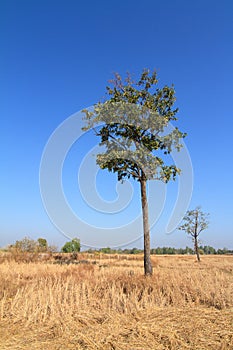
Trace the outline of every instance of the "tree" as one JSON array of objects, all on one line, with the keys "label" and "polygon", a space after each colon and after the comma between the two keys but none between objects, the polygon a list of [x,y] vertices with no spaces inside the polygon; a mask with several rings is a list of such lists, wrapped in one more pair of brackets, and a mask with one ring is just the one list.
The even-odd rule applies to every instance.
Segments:
[{"label": "tree", "polygon": [[[97,163],[101,169],[106,169],[112,172],[117,173],[119,182],[127,178],[132,178],[140,183],[143,220],[144,246],[144,267],[145,275],[152,275],[152,266],[150,256],[150,236],[149,217],[147,195],[147,180],[160,180],[166,183],[171,179],[175,180],[176,176],[180,171],[174,164],[166,165],[162,157],[171,153],[174,148],[179,151],[181,147],[180,140],[187,135],[181,132],[176,128],[169,132],[165,133],[167,127],[170,121],[178,120],[175,116],[179,109],[173,107],[176,99],[174,87],[165,86],[162,88],[157,88],[157,73],[144,70],[141,75],[138,81],[134,82],[129,74],[124,81],[119,74],[115,74],[115,78],[111,81],[112,87],[107,86],[108,99],[103,103],[99,103],[94,106],[94,111],[84,110],[85,115],[84,119],[88,124],[82,129],[87,130],[94,128],[96,135],[101,137],[100,145],[105,147],[105,152],[101,153],[97,155]],[[103,125],[97,130],[96,126],[100,123]]]},{"label": "tree", "polygon": [[48,246],[47,240],[44,238],[38,238],[37,242],[38,244],[38,251],[41,252],[47,252],[49,247]]},{"label": "tree", "polygon": [[31,252],[36,252],[37,246],[37,242],[34,240],[27,237],[25,237],[21,240],[17,240],[15,244],[11,246],[13,247],[12,248],[16,249],[16,251],[21,252],[28,252],[33,253]]},{"label": "tree", "polygon": [[137,254],[141,253],[141,250],[135,247],[131,249],[130,254]]},{"label": "tree", "polygon": [[212,247],[211,246],[207,246],[201,247],[201,246],[198,248],[202,248],[204,252],[204,254],[216,254],[216,250]]},{"label": "tree", "polygon": [[198,245],[199,241],[198,237],[203,230],[207,229],[209,224],[208,219],[209,214],[207,213],[202,212],[200,205],[193,210],[187,211],[187,212],[183,219],[183,224],[182,222],[181,226],[177,229],[185,231],[187,234],[191,235],[194,243],[194,251],[197,257],[197,259],[200,263],[200,258],[199,249]]},{"label": "tree", "polygon": [[112,251],[110,247],[103,247],[105,248],[101,248],[100,252],[101,250],[101,253],[110,254],[112,253]]},{"label": "tree", "polygon": [[70,241],[65,243],[66,244],[62,247],[61,251],[65,253],[80,252],[80,240],[77,238],[75,238]]}]

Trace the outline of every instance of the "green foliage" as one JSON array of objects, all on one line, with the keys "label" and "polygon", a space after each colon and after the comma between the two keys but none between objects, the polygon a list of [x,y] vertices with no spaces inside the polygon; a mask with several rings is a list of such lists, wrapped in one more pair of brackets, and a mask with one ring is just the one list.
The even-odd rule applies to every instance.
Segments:
[{"label": "green foliage", "polygon": [[161,154],[166,155],[170,153],[173,149],[180,150],[181,146],[179,140],[187,136],[176,128],[170,132],[164,134],[169,122],[177,120],[176,116],[178,109],[173,107],[176,99],[174,87],[165,86],[161,89],[157,87],[158,80],[156,72],[150,74],[149,70],[144,70],[140,78],[137,82],[133,82],[129,74],[124,82],[120,75],[116,73],[115,78],[112,82],[113,87],[107,87],[107,93],[109,98],[106,102],[95,105],[93,113],[84,109],[85,116],[84,119],[87,124],[85,130],[95,127],[100,122],[105,123],[96,133],[101,139],[100,145],[105,145],[105,152],[97,155],[97,162],[101,169],[107,169],[118,174],[118,180],[131,177],[139,181],[153,179],[161,180],[167,182],[172,178],[174,179],[181,172],[174,164],[166,165]]},{"label": "green foliage", "polygon": [[225,248],[219,249],[216,251],[216,254],[221,254],[219,255],[226,254],[233,255],[233,250],[227,249],[229,248],[223,247]]},{"label": "green foliage", "polygon": [[111,253],[112,254],[116,251],[111,249],[112,248],[107,247],[106,248],[102,248],[100,251],[101,253],[110,254]]},{"label": "green foliage", "polygon": [[[152,248],[150,252],[152,253],[150,254],[165,255],[172,255],[174,254],[179,255],[194,255],[195,253],[193,249],[187,246],[185,248],[163,247]],[[144,250],[137,248],[113,249],[108,247],[106,248],[102,248],[97,251],[92,249],[89,249],[85,252],[92,254],[96,253],[115,254],[142,254]],[[214,254],[233,254],[233,250],[228,249],[226,248],[220,249],[216,249],[210,246],[200,246],[199,249],[200,253],[205,255]]]},{"label": "green foliage", "polygon": [[[104,248],[101,248],[99,251],[99,252],[107,254],[135,254],[142,253],[143,251],[139,249],[134,247],[135,248],[129,249],[112,249],[108,247]],[[93,252],[92,250],[91,252]]]},{"label": "green foliage", "polygon": [[44,238],[38,238],[37,243],[38,241],[38,251],[41,252],[47,252],[48,250],[48,244],[46,239]]},{"label": "green foliage", "polygon": [[203,250],[204,254],[215,254],[217,253],[215,249],[216,248],[214,248],[210,246],[204,246],[203,248],[202,244],[199,248],[201,250]]},{"label": "green foliage", "polygon": [[65,253],[80,252],[80,240],[77,238],[75,238],[70,241],[65,243],[66,244],[62,247],[61,251]]},{"label": "green foliage", "polygon": [[182,248],[164,247],[157,247],[159,248],[155,248],[151,249],[151,254],[166,255],[170,255],[179,254],[183,255],[186,254],[190,255],[194,254],[194,253],[193,249],[189,248],[190,247]]},{"label": "green foliage", "polygon": [[142,252],[142,251],[137,248],[132,248],[130,254],[138,254]]}]

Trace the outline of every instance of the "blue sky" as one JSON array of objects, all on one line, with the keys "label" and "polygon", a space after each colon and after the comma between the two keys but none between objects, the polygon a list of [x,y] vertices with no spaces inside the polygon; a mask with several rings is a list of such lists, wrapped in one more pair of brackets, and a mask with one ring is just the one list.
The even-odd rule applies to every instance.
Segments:
[{"label": "blue sky", "polygon": [[[116,71],[123,75],[128,70],[137,76],[144,68],[157,69],[160,86],[174,83],[179,110],[177,126],[188,134],[185,142],[192,160],[194,175],[194,186],[190,208],[201,205],[203,210],[210,213],[210,227],[202,236],[203,243],[218,247],[233,248],[232,181],[232,131],[233,127],[232,98],[233,26],[232,22],[233,4],[231,0],[215,1],[204,0],[190,1],[136,1],[57,1],[28,1],[4,0],[0,6],[0,40],[1,52],[0,79],[1,147],[1,170],[0,174],[1,200],[0,247],[26,236],[33,238],[44,237],[52,244],[60,246],[67,240],[52,224],[46,213],[41,200],[39,184],[39,169],[43,149],[53,131],[72,114],[94,104],[103,98],[108,81]],[[83,156],[96,142],[93,135],[89,134],[79,144],[75,143],[68,154],[64,167],[63,181],[65,194],[72,209],[81,215],[85,221],[98,226],[109,221],[114,225],[119,219],[112,215],[110,219],[87,209],[78,189],[77,172]],[[168,235],[165,231],[165,226],[171,214],[178,190],[178,183],[168,185],[164,208],[156,224],[152,229],[152,246],[183,246],[192,244],[183,232],[176,231]],[[97,175],[97,189],[106,201],[116,199],[116,177],[103,171]],[[124,225],[124,215],[133,220],[133,213],[140,214],[140,201],[137,183],[132,185],[136,194],[129,207],[129,215],[121,212]],[[136,236],[142,232],[140,223],[133,227]],[[103,246],[110,242],[109,235],[107,240],[99,239],[97,243]],[[153,198],[152,205],[156,205],[162,198]],[[142,246],[139,239],[134,245]]]}]

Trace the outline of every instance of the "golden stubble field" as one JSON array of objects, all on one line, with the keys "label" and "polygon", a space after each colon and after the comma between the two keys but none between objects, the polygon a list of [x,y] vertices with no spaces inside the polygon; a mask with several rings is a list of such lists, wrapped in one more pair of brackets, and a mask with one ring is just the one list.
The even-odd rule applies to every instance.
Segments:
[{"label": "golden stubble field", "polygon": [[71,349],[136,350],[159,349],[204,349],[233,349],[233,256],[203,256],[201,263],[197,263],[194,256],[152,256],[154,275],[150,277],[143,277],[143,256],[99,256],[79,254],[80,263],[67,264],[53,258],[46,261],[28,263],[2,257],[0,261],[0,349],[42,349],[62,350]]}]

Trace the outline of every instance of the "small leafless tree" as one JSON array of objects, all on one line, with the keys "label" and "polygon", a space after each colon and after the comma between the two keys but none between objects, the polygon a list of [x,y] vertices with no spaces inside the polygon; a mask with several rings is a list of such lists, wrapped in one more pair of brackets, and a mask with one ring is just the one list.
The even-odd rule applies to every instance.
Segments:
[{"label": "small leafless tree", "polygon": [[194,250],[197,257],[197,259],[200,263],[200,258],[199,249],[198,245],[199,241],[198,237],[202,231],[208,228],[209,223],[208,218],[209,214],[207,213],[202,212],[200,205],[193,210],[187,211],[186,215],[184,217],[181,226],[177,229],[185,231],[188,234],[192,236],[192,239],[194,243]]}]

